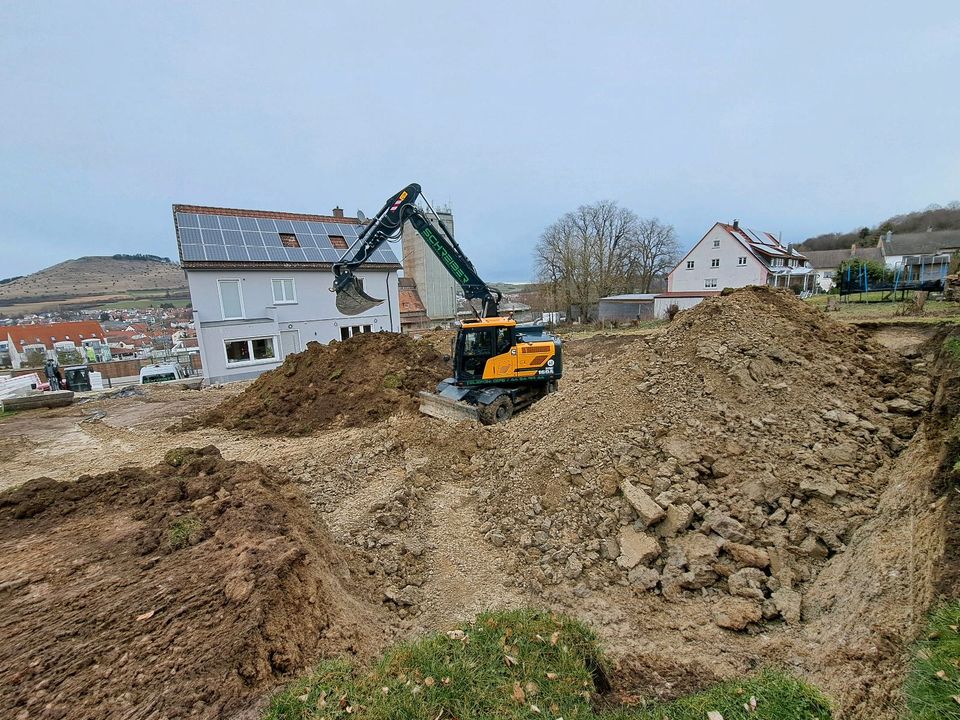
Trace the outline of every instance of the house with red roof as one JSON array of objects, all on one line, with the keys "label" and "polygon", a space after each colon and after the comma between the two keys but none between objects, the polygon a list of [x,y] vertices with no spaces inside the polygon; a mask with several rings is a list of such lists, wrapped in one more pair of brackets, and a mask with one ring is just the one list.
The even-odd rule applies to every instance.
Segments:
[{"label": "house with red roof", "polygon": [[106,341],[106,335],[100,323],[95,321],[79,321],[58,323],[9,326],[0,328],[0,338],[6,337],[11,366],[15,369],[23,367],[42,367],[47,359],[58,359],[69,358],[71,362],[80,362],[109,360],[111,356]]},{"label": "house with red roof", "polygon": [[767,285],[775,287],[788,287],[801,291],[813,290],[814,270],[807,258],[794,249],[783,245],[778,237],[771,233],[742,227],[736,219],[732,224],[716,223],[691,249],[667,276],[667,292],[658,294],[654,303],[654,315],[658,318],[666,317],[670,308],[687,309],[701,302],[704,298],[716,295],[725,288],[736,288],[751,285]]}]

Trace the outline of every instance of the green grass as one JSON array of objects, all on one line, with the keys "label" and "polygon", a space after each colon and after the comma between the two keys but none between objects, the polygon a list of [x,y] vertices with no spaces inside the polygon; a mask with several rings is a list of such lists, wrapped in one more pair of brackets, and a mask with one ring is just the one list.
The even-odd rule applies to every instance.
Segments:
[{"label": "green grass", "polygon": [[15,415],[17,411],[0,409],[0,420],[6,419],[11,417]]},{"label": "green grass", "polygon": [[[902,304],[899,300],[892,302],[878,302],[882,296],[880,292],[863,293],[863,301],[856,295],[850,296],[839,302],[837,311],[829,313],[830,317],[840,321],[855,322],[859,320],[868,321],[882,321],[915,323],[960,322],[960,303],[930,300],[925,303],[923,316],[915,316],[898,314]],[[805,301],[824,310],[830,297],[840,300],[838,295],[820,294],[809,298]],[[912,295],[908,295],[908,303]]]},{"label": "green grass", "polygon": [[[295,682],[272,699],[264,720],[312,720],[349,718],[431,720],[441,718],[469,720],[536,718],[595,720],[704,720],[709,709],[721,712],[726,720],[826,720],[831,717],[826,700],[815,690],[788,675],[769,670],[742,681],[728,683],[670,703],[655,703],[605,711],[597,711],[597,683],[605,671],[605,663],[595,636],[582,624],[564,616],[528,610],[480,614],[474,621],[448,633],[440,633],[392,648],[372,668],[355,668],[340,661],[324,662],[308,677]],[[743,706],[756,698],[756,711],[748,712]]]},{"label": "green grass", "polygon": [[170,546],[174,549],[180,549],[186,547],[191,544],[192,536],[202,527],[202,523],[198,518],[188,515],[178,519],[171,525],[168,533]]},{"label": "green grass", "polygon": [[141,300],[125,300],[99,304],[92,307],[96,310],[127,309],[137,309],[158,308],[164,303],[171,304],[178,308],[187,307],[191,306],[190,300],[181,300],[156,298],[152,300],[143,299]]},{"label": "green grass", "polygon": [[960,363],[960,337],[953,336],[946,339],[943,346],[943,350],[951,357],[954,362]]},{"label": "green grass", "polygon": [[960,625],[960,601],[953,601],[932,613],[922,639],[915,644],[910,671],[904,687],[909,720],[960,720],[960,635],[957,630]]}]

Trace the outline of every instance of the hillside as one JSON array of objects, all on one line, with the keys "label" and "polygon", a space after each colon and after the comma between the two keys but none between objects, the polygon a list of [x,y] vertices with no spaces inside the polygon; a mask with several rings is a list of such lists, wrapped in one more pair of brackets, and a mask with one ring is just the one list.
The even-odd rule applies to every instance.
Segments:
[{"label": "hillside", "polygon": [[129,298],[158,297],[172,297],[185,297],[188,293],[184,274],[179,265],[150,257],[122,256],[89,256],[65,261],[32,274],[0,283],[0,308],[5,312],[31,312],[63,306],[80,307]]},{"label": "hillside", "polygon": [[960,202],[954,201],[945,206],[931,205],[923,210],[892,216],[877,224],[843,233],[827,233],[806,239],[797,249],[816,251],[850,248],[854,243],[861,245],[875,245],[879,236],[889,230],[898,233],[924,232],[929,228],[935,231],[948,230],[960,230]]}]

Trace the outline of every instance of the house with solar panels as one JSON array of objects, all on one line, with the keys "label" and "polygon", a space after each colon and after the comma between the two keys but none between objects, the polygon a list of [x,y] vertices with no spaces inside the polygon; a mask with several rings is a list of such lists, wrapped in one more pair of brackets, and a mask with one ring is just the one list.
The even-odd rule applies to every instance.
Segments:
[{"label": "house with solar panels", "polygon": [[668,275],[667,295],[675,293],[712,295],[726,288],[736,288],[751,285],[769,285],[775,287],[790,287],[801,291],[812,289],[813,269],[805,256],[794,249],[785,246],[771,233],[741,227],[735,219],[732,224],[716,223]]},{"label": "house with solar panels", "polygon": [[397,272],[402,266],[388,245],[384,245],[357,273],[367,293],[385,301],[362,315],[344,316],[336,309],[332,268],[357,239],[360,226],[357,218],[346,217],[338,207],[330,216],[184,205],[172,206],[180,261],[187,275],[204,375],[211,384],[247,379],[278,366],[288,354],[301,351],[311,340],[323,343],[346,339],[359,332],[401,331]]}]

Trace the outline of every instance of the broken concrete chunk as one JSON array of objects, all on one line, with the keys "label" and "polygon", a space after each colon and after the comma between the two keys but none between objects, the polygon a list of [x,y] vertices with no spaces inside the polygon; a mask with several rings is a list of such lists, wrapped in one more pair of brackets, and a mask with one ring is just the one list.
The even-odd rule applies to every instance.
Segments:
[{"label": "broken concrete chunk", "polygon": [[734,560],[742,565],[757,568],[767,568],[770,564],[770,556],[766,550],[739,543],[729,542],[724,545],[724,549],[729,553]]},{"label": "broken concrete chunk", "polygon": [[764,594],[762,588],[766,580],[766,576],[761,570],[751,567],[740,569],[727,579],[729,592],[733,595],[756,600],[762,602],[764,599]]},{"label": "broken concrete chunk", "polygon": [[652,537],[644,533],[636,531],[631,527],[623,529],[619,536],[620,555],[617,560],[617,564],[624,569],[631,569],[640,564],[648,564],[657,558],[661,552],[660,544]]},{"label": "broken concrete chunk", "polygon": [[625,498],[636,511],[643,526],[647,527],[660,521],[665,515],[665,511],[643,490],[625,478],[619,485]]},{"label": "broken concrete chunk", "polygon": [[737,630],[744,630],[748,624],[759,622],[762,618],[762,612],[760,603],[743,598],[735,597],[726,597],[718,600],[713,613],[713,617],[715,624],[724,629]]},{"label": "broken concrete chunk", "polygon": [[753,536],[740,522],[729,516],[716,512],[712,512],[707,514],[704,521],[709,528],[722,537],[728,540],[739,543],[748,543],[753,540]]},{"label": "broken concrete chunk", "polygon": [[664,440],[661,445],[661,450],[669,456],[676,459],[679,464],[684,465],[691,465],[700,461],[701,455],[688,440],[678,437],[672,437]]},{"label": "broken concrete chunk", "polygon": [[787,623],[792,624],[800,623],[801,617],[801,608],[802,598],[800,593],[788,588],[782,588],[773,592],[771,598],[777,610]]},{"label": "broken concrete chunk", "polygon": [[658,534],[662,537],[672,537],[688,528],[692,522],[694,517],[694,510],[688,505],[684,504],[674,505],[672,504],[667,507],[664,520],[660,524],[657,529]]},{"label": "broken concrete chunk", "polygon": [[655,569],[642,566],[637,566],[628,573],[628,579],[631,584],[643,590],[651,590],[656,587],[660,579],[660,575]]}]

